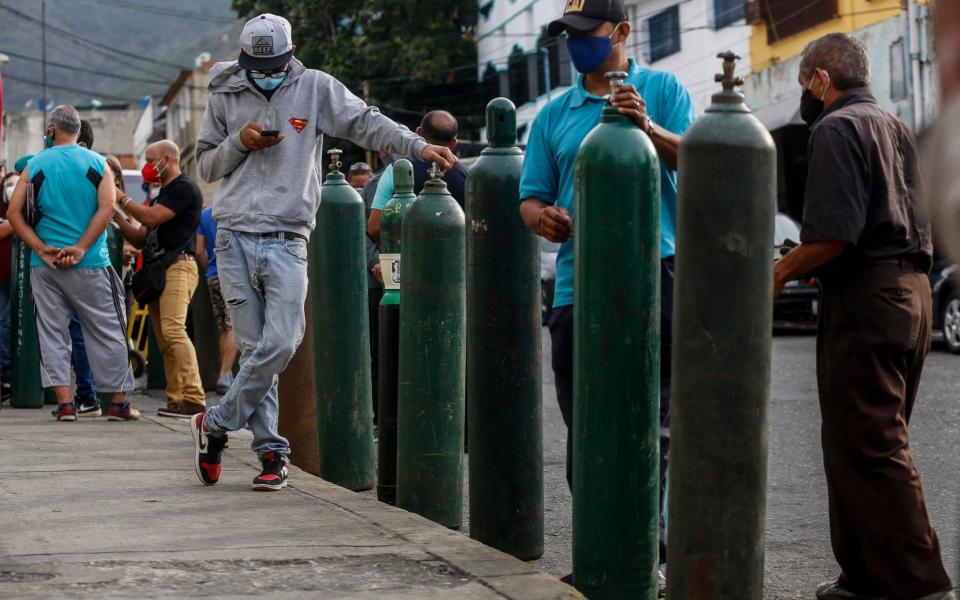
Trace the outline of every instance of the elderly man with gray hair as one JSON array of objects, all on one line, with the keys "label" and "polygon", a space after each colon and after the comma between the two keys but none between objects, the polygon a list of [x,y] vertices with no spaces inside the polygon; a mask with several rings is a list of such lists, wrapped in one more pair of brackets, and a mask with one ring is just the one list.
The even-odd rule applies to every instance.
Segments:
[{"label": "elderly man with gray hair", "polygon": [[828,493],[832,547],[842,572],[837,580],[820,585],[815,595],[821,600],[859,599],[938,600],[955,598],[943,566],[938,539],[929,521],[919,474],[909,450],[908,427],[931,338],[931,291],[927,275],[932,259],[930,226],[919,197],[917,150],[913,133],[898,119],[880,107],[868,88],[870,67],[865,45],[855,37],[835,32],[809,43],[800,63],[801,115],[811,126],[808,175],[800,244],[775,266],[774,294],[779,294],[788,280],[816,275],[821,287],[821,312],[818,327],[817,373],[822,422],[821,436]]},{"label": "elderly man with gray hair", "polygon": [[[79,114],[72,106],[58,106],[52,111],[44,137],[46,149],[29,160],[19,179],[8,208],[9,221],[18,235],[32,250],[31,277],[41,357],[41,376],[44,387],[53,388],[59,405],[54,415],[60,421],[77,421],[77,412],[71,389],[71,340],[68,328],[72,315],[78,314],[86,337],[86,344],[97,387],[111,395],[109,420],[139,420],[140,412],[130,406],[126,394],[134,388],[133,376],[129,366],[122,282],[112,268],[106,242],[106,229],[114,213],[115,201],[114,178],[103,157],[77,144],[81,124]],[[28,199],[28,188],[32,193],[33,207],[28,207],[29,220],[23,215]]]}]

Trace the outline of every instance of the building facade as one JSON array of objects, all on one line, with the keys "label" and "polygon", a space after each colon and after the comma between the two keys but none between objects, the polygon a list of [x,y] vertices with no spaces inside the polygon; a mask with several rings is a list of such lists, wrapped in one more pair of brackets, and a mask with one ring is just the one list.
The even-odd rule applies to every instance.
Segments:
[{"label": "building facade", "polygon": [[797,219],[801,218],[807,166],[806,150],[809,131],[799,116],[800,87],[798,81],[801,53],[809,42],[829,32],[851,33],[861,39],[867,47],[872,67],[871,89],[881,105],[920,132],[932,121],[936,110],[936,83],[933,65],[932,18],[929,3],[917,0],[753,0],[747,4],[746,15],[752,29],[750,42],[751,72],[744,87],[747,103],[771,132],[778,147],[778,209]]},{"label": "building facade", "polygon": [[[112,154],[119,159],[124,168],[137,168],[137,161],[134,146],[134,130],[144,111],[141,105],[121,103],[115,104],[100,103],[96,106],[90,105],[76,105],[81,118],[89,121],[94,133],[94,151]],[[34,108],[28,110],[6,113],[6,130],[3,142],[5,155],[15,161],[18,157],[28,154],[36,154],[43,150],[44,120],[44,113]]]},{"label": "building facade", "polygon": [[200,188],[207,206],[213,202],[214,194],[219,187],[219,182],[211,184],[205,182],[201,176],[196,154],[196,144],[201,128],[203,115],[207,102],[210,76],[209,72],[214,62],[210,61],[199,61],[196,68],[183,70],[159,102],[163,115],[161,120],[165,138],[177,144],[181,152],[181,168]]},{"label": "building facade", "polygon": [[[525,143],[530,124],[542,107],[555,96],[566,91],[575,83],[577,75],[572,67],[562,38],[548,38],[545,33],[546,26],[561,15],[567,3],[563,0],[481,0],[477,34],[479,75],[486,83],[495,82],[499,95],[510,98],[518,107],[518,130],[521,143]],[[732,50],[742,56],[737,73],[750,73],[749,46],[752,33],[744,18],[744,2],[740,0],[627,0],[625,3],[632,26],[628,51],[644,67],[675,72],[690,90],[699,109],[705,108],[717,87],[713,76],[721,70],[716,55],[721,51]]]}]

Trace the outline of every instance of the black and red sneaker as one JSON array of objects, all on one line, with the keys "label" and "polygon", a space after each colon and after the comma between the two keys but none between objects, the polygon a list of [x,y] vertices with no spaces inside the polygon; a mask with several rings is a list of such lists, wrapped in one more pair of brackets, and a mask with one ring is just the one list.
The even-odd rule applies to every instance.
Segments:
[{"label": "black and red sneaker", "polygon": [[252,487],[253,491],[277,491],[281,490],[287,486],[288,474],[288,469],[284,457],[274,452],[267,452],[261,459],[263,468],[261,473],[253,480]]},{"label": "black and red sneaker", "polygon": [[190,427],[195,445],[195,467],[196,473],[201,482],[208,486],[216,484],[220,478],[222,453],[227,443],[227,435],[215,436],[211,434],[206,427],[204,421],[205,411],[191,416],[190,421]]},{"label": "black and red sneaker", "polygon": [[56,409],[52,410],[51,413],[59,421],[73,422],[77,421],[77,410],[74,402],[71,402],[63,404],[59,404]]}]

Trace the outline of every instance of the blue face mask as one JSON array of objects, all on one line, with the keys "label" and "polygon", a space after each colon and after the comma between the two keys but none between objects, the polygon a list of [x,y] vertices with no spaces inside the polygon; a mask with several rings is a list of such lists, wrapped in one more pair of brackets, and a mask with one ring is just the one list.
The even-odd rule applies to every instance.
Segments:
[{"label": "blue face mask", "polygon": [[573,35],[568,37],[566,42],[569,55],[574,66],[579,73],[588,74],[597,70],[610,55],[615,46],[611,38],[616,33],[616,29],[608,36]]},{"label": "blue face mask", "polygon": [[284,81],[287,73],[285,71],[269,75],[255,71],[251,71],[250,74],[254,84],[263,91],[272,91],[277,89]]}]

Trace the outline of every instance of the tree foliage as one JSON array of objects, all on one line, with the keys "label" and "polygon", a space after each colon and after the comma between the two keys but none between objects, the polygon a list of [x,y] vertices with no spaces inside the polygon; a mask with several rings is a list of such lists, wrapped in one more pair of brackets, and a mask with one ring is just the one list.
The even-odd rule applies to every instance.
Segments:
[{"label": "tree foliage", "polygon": [[415,128],[424,112],[442,107],[453,113],[461,123],[461,138],[475,137],[482,124],[484,102],[488,100],[478,83],[474,34],[477,21],[477,0],[279,0],[233,0],[233,5],[239,14],[249,17],[264,12],[282,15],[291,22],[297,57],[309,67],[320,69],[336,77],[359,95],[363,95],[366,81],[369,102],[399,122]]}]

